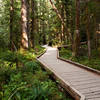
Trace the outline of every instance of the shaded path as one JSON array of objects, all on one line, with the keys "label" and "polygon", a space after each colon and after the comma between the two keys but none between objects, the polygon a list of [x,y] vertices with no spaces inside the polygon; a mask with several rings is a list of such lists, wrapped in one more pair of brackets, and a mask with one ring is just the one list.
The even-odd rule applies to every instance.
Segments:
[{"label": "shaded path", "polygon": [[62,80],[64,80],[64,82],[74,88],[77,92],[78,93],[84,96],[85,96],[86,100],[100,100],[100,76],[81,68],[74,65],[68,63],[61,60],[57,59],[57,50],[56,48],[46,47],[47,48],[47,52],[38,59],[40,62],[46,66],[48,66],[48,68],[52,71]]}]

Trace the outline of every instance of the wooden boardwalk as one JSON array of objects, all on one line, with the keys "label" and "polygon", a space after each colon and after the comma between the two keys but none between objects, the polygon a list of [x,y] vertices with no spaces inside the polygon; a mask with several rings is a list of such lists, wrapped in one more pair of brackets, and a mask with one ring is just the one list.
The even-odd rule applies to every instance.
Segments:
[{"label": "wooden boardwalk", "polygon": [[[74,65],[68,63],[64,61],[57,59],[57,49],[55,48],[47,47],[47,49],[46,53],[39,58],[37,59],[50,70],[63,82],[64,82],[65,86],[68,89],[66,89],[75,99],[76,100],[100,100],[100,75],[98,75],[96,74],[81,68]],[[76,96],[79,95],[79,98]]]}]

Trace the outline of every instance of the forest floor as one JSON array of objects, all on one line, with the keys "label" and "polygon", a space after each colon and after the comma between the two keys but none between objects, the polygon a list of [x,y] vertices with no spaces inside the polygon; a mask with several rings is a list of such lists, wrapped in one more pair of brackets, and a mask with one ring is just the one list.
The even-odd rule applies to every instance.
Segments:
[{"label": "forest floor", "polygon": [[45,51],[45,49],[39,46],[34,49],[35,50],[31,49],[30,51],[26,51],[22,53],[16,52],[12,52],[8,50],[0,50],[0,100],[72,100],[72,98],[68,95],[63,92],[61,92],[58,88],[57,83],[52,80],[48,77],[52,74],[49,72],[43,71],[40,64],[36,59],[36,57]]},{"label": "forest floor", "polygon": [[87,66],[95,69],[100,70],[100,55],[99,51],[95,50],[92,50],[92,55],[90,60],[89,61],[87,51],[84,51],[82,55],[76,58],[72,58],[72,53],[71,49],[65,48],[61,48],[59,54],[60,52],[60,57],[70,60],[75,61],[73,62],[78,62],[79,63]]}]

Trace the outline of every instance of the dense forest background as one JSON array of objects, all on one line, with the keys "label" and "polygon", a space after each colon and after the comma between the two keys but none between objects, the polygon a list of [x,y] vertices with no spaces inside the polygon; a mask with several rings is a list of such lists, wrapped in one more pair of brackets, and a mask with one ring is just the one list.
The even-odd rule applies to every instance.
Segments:
[{"label": "dense forest background", "polygon": [[28,0],[30,1],[25,0],[19,1],[21,0],[10,0],[12,1],[6,0],[1,0],[0,7],[0,45],[3,49],[8,47],[13,50],[15,51],[15,49],[17,50],[22,47],[28,49],[32,47],[33,48],[37,45],[49,44],[52,45],[67,45],[72,44],[73,50],[73,56],[77,56],[78,50],[80,46],[80,42],[85,42],[87,41],[89,57],[91,56],[91,47],[98,48],[98,42],[100,26],[99,24],[100,22],[100,13],[99,0],[72,0],[61,0],[57,1],[47,0]]},{"label": "dense forest background", "polygon": [[[0,94],[1,98],[0,99],[5,97],[6,98],[2,100],[11,100],[12,96],[14,100],[30,100],[32,99],[16,99],[11,95],[16,95],[14,94],[10,95],[9,93],[11,92],[8,88],[11,88],[12,91],[15,89],[11,87],[18,87],[22,84],[26,86],[28,83],[20,83],[20,81],[18,86],[14,79],[14,78],[20,80],[18,79],[22,79],[23,75],[22,76],[23,70],[19,68],[23,68],[25,66],[33,66],[31,70],[36,70],[39,68],[35,67],[37,63],[38,62],[34,61],[35,57],[45,50],[41,47],[40,46],[47,44],[50,46],[53,46],[60,47],[64,46],[69,48],[66,52],[65,48],[61,49],[61,55],[65,56],[65,54],[70,54],[66,56],[68,59],[76,61],[80,61],[80,58],[84,57],[85,60],[85,64],[88,65],[94,66],[95,65],[91,64],[94,60],[98,61],[94,64],[99,66],[100,52],[100,1],[98,0],[0,0],[0,69],[2,69],[0,72],[2,77],[0,77]],[[29,90],[24,90],[27,96],[29,97],[29,96],[32,92],[30,88],[27,89]],[[16,94],[17,98],[22,98],[22,97],[18,96],[23,92],[21,90],[20,93]],[[24,70],[25,82],[28,78],[25,75],[27,72]],[[43,79],[46,76],[40,71],[39,73],[43,75]],[[62,100],[60,96],[57,97],[61,99],[52,99],[55,100]],[[32,76],[34,72],[28,75],[32,78]],[[31,91],[31,93],[27,95],[27,91]],[[13,83],[12,86],[10,86],[11,81]],[[96,67],[96,69],[100,69],[100,67]],[[46,97],[41,97],[42,99],[37,100],[41,100]],[[23,93],[23,98],[26,96]],[[15,73],[12,69],[16,70]],[[51,100],[51,98],[49,99],[44,99],[47,100]],[[40,75],[39,77],[40,81],[41,81]],[[9,73],[14,73],[10,75],[9,74]],[[84,61],[82,58],[81,61]],[[43,84],[40,86],[43,87]],[[34,75],[37,75],[38,71],[37,73]]]}]

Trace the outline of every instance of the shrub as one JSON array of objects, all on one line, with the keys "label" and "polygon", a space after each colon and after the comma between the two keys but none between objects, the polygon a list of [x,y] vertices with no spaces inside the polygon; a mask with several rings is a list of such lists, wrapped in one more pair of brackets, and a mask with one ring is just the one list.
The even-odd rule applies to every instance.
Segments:
[{"label": "shrub", "polygon": [[34,72],[39,69],[39,65],[35,62],[31,61],[29,61],[25,63],[24,66],[25,71],[31,72],[35,73]]},{"label": "shrub", "polygon": [[0,56],[0,60],[1,59],[5,61],[12,62],[14,63],[16,60],[16,53],[14,52],[7,51],[5,52],[1,52]]}]

